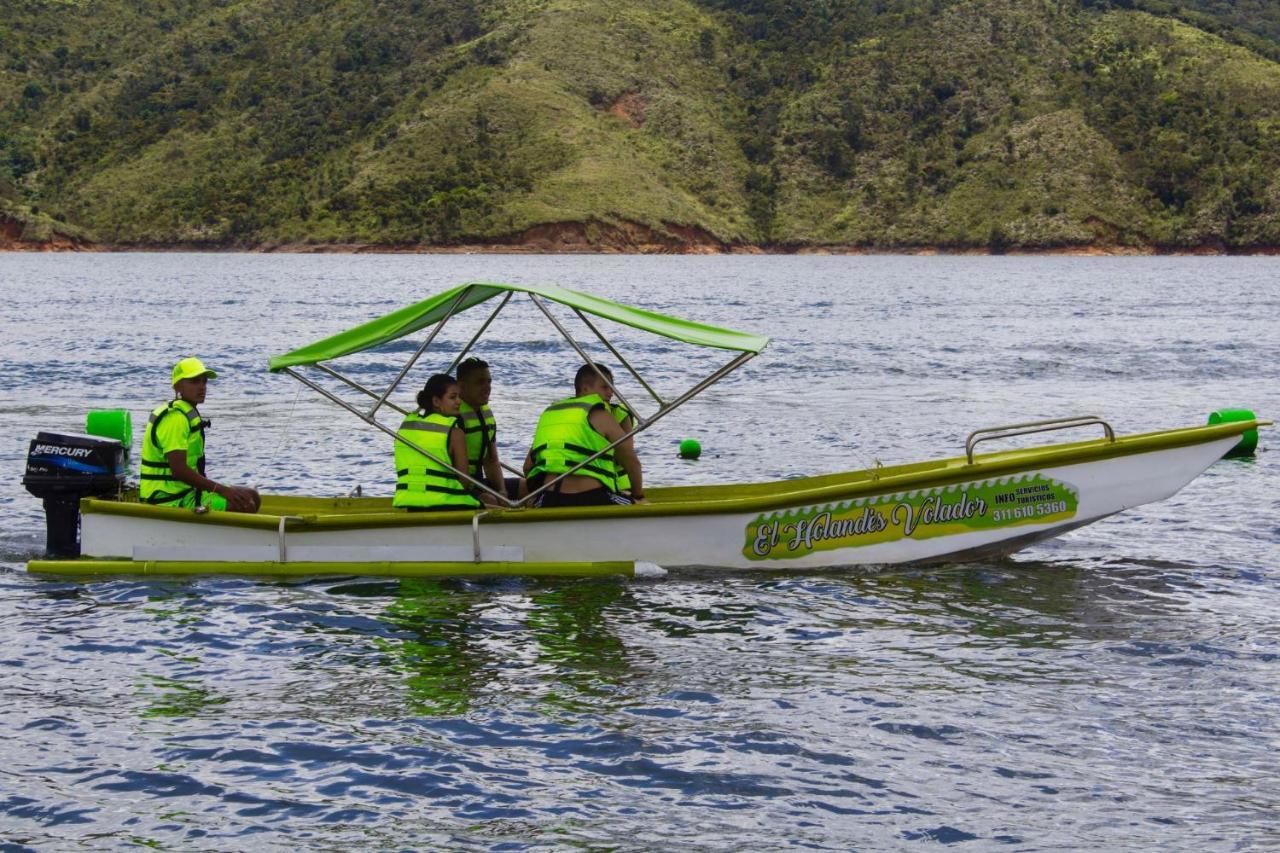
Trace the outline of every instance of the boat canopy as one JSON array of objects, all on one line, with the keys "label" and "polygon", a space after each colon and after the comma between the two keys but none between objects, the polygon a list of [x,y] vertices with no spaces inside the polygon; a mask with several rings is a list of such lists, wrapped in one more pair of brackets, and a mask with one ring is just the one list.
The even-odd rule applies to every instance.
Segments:
[{"label": "boat canopy", "polygon": [[[339,334],[270,359],[269,371],[287,374],[347,411],[453,472],[463,482],[490,495],[498,504],[512,506],[530,503],[539,494],[653,424],[762,351],[770,341],[767,337],[706,325],[620,304],[600,297],[552,285],[518,285],[472,281]],[[630,414],[634,424],[624,435],[517,501],[427,451],[376,416],[384,406],[406,415],[410,412],[388,399],[423,355],[453,315],[497,297],[502,297],[485,322],[452,361],[447,372],[453,371],[512,298],[519,293],[527,297],[610,389]],[[734,352],[730,361],[673,399],[664,398],[636,370],[587,316],[607,319],[672,340]],[[434,327],[381,394],[338,372],[325,362],[369,350],[429,328]],[[659,407],[647,417],[631,404],[608,376],[543,302],[566,305],[652,397]],[[318,372],[375,401],[366,412],[302,372]],[[523,472],[507,467],[520,476]]]},{"label": "boat canopy", "polygon": [[770,343],[767,337],[697,323],[625,305],[593,295],[553,285],[518,285],[499,283],[475,282],[462,285],[325,339],[270,359],[269,368],[273,373],[289,367],[306,366],[367,350],[415,333],[446,318],[506,293],[528,293],[591,315],[611,320],[670,339],[698,346],[757,354]]}]

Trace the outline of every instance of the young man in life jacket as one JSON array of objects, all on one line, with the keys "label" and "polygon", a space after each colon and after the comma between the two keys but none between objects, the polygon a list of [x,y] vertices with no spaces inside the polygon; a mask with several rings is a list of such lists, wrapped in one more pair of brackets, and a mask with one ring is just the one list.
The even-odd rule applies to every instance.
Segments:
[{"label": "young man in life jacket", "polygon": [[[553,404],[542,413],[536,429],[532,447],[525,461],[524,468],[532,491],[564,474],[625,435],[624,429],[608,404],[613,396],[611,370],[603,365],[586,364],[575,375],[575,396]],[[645,503],[641,466],[631,438],[627,439],[568,475],[540,495],[536,505],[544,508],[639,503]],[[631,498],[620,494],[617,474],[620,469],[630,480]]]},{"label": "young man in life jacket", "polygon": [[153,410],[144,435],[141,463],[139,496],[141,501],[155,505],[188,508],[205,507],[216,510],[256,513],[261,503],[259,493],[252,488],[224,485],[205,477],[204,431],[209,424],[199,413],[198,406],[205,401],[208,380],[217,377],[216,372],[208,369],[195,357],[181,359],[172,369],[171,377],[176,399]]},{"label": "young man in life jacket", "polygon": [[461,399],[459,415],[467,447],[468,465],[467,473],[472,477],[485,483],[499,493],[505,493],[506,488],[496,441],[496,421],[488,404],[492,388],[492,380],[488,363],[472,356],[459,364],[456,375]]}]

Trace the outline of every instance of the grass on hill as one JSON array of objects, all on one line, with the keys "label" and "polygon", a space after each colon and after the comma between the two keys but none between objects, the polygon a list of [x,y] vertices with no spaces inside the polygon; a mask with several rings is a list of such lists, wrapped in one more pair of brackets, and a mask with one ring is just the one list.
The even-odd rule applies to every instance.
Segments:
[{"label": "grass on hill", "polygon": [[1241,247],[1280,244],[1280,63],[1280,18],[1267,3],[1145,0],[842,0],[797,5],[789,0],[254,0],[93,0],[20,0],[0,26],[0,189],[0,203],[31,221],[68,222],[101,240],[122,244],[439,243],[499,239],[553,223],[640,224],[660,233],[697,230],[723,242],[804,245],[1047,247],[1096,244]]}]

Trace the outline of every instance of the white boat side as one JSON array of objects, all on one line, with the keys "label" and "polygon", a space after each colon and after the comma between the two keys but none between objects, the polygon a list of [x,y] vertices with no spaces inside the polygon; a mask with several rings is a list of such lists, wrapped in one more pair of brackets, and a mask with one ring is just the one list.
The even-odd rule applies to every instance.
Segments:
[{"label": "white boat side", "polygon": [[[419,515],[393,523],[361,525],[359,514],[350,514],[339,528],[296,521],[259,519],[254,527],[217,521],[216,514],[197,516],[176,510],[135,515],[95,510],[102,502],[90,502],[83,517],[82,552],[86,557],[165,561],[350,563],[355,574],[361,562],[468,561],[478,559],[533,563],[643,561],[665,566],[774,570],[934,561],[969,553],[1005,553],[1138,505],[1170,497],[1223,455],[1239,440],[1238,432],[1206,427],[1181,432],[1204,433],[1204,440],[1043,467],[1026,466],[985,477],[982,465],[972,466],[974,478],[962,479],[952,460],[936,463],[940,472],[951,472],[943,480],[905,491],[867,491],[847,499],[791,504],[782,495],[773,508],[736,510],[732,499],[723,500],[726,511],[679,512],[678,489],[668,490],[675,499],[669,506],[624,508],[567,519],[563,511],[535,510],[507,511],[446,523]],[[1041,449],[1106,445],[1097,442]]]}]

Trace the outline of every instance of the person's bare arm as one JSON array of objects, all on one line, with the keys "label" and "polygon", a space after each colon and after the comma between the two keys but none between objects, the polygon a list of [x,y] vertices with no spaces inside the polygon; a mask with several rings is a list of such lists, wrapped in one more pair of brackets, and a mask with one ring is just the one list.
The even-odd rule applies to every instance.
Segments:
[{"label": "person's bare arm", "polygon": [[260,506],[260,497],[256,490],[245,487],[229,486],[218,483],[204,476],[189,466],[185,450],[174,450],[164,455],[170,466],[173,478],[199,490],[220,495],[227,500],[228,510],[247,513],[256,513]]},{"label": "person's bare arm", "polygon": [[[628,438],[612,449],[615,459],[620,463],[630,479],[632,498],[637,502],[645,502],[641,466],[638,456],[635,452],[632,439]],[[591,426],[611,443],[622,438],[626,434],[622,426],[610,413],[603,409],[597,409],[590,414],[589,421]]]},{"label": "person's bare arm", "polygon": [[468,461],[465,437],[461,429],[454,427],[449,430],[448,439],[449,461],[455,469],[464,472],[468,471]]},{"label": "person's bare arm", "polygon": [[[460,471],[469,473],[469,463],[465,438],[462,429],[455,427],[449,431],[448,442],[450,461],[454,468]],[[482,489],[479,493],[479,498],[485,505],[494,505],[495,501],[492,495]],[[461,481],[464,487],[470,487],[471,484]]]},{"label": "person's bare arm", "polygon": [[499,492],[505,492],[505,481],[497,449],[496,443],[489,445],[488,455],[484,461],[484,467],[485,475],[492,487]]}]

